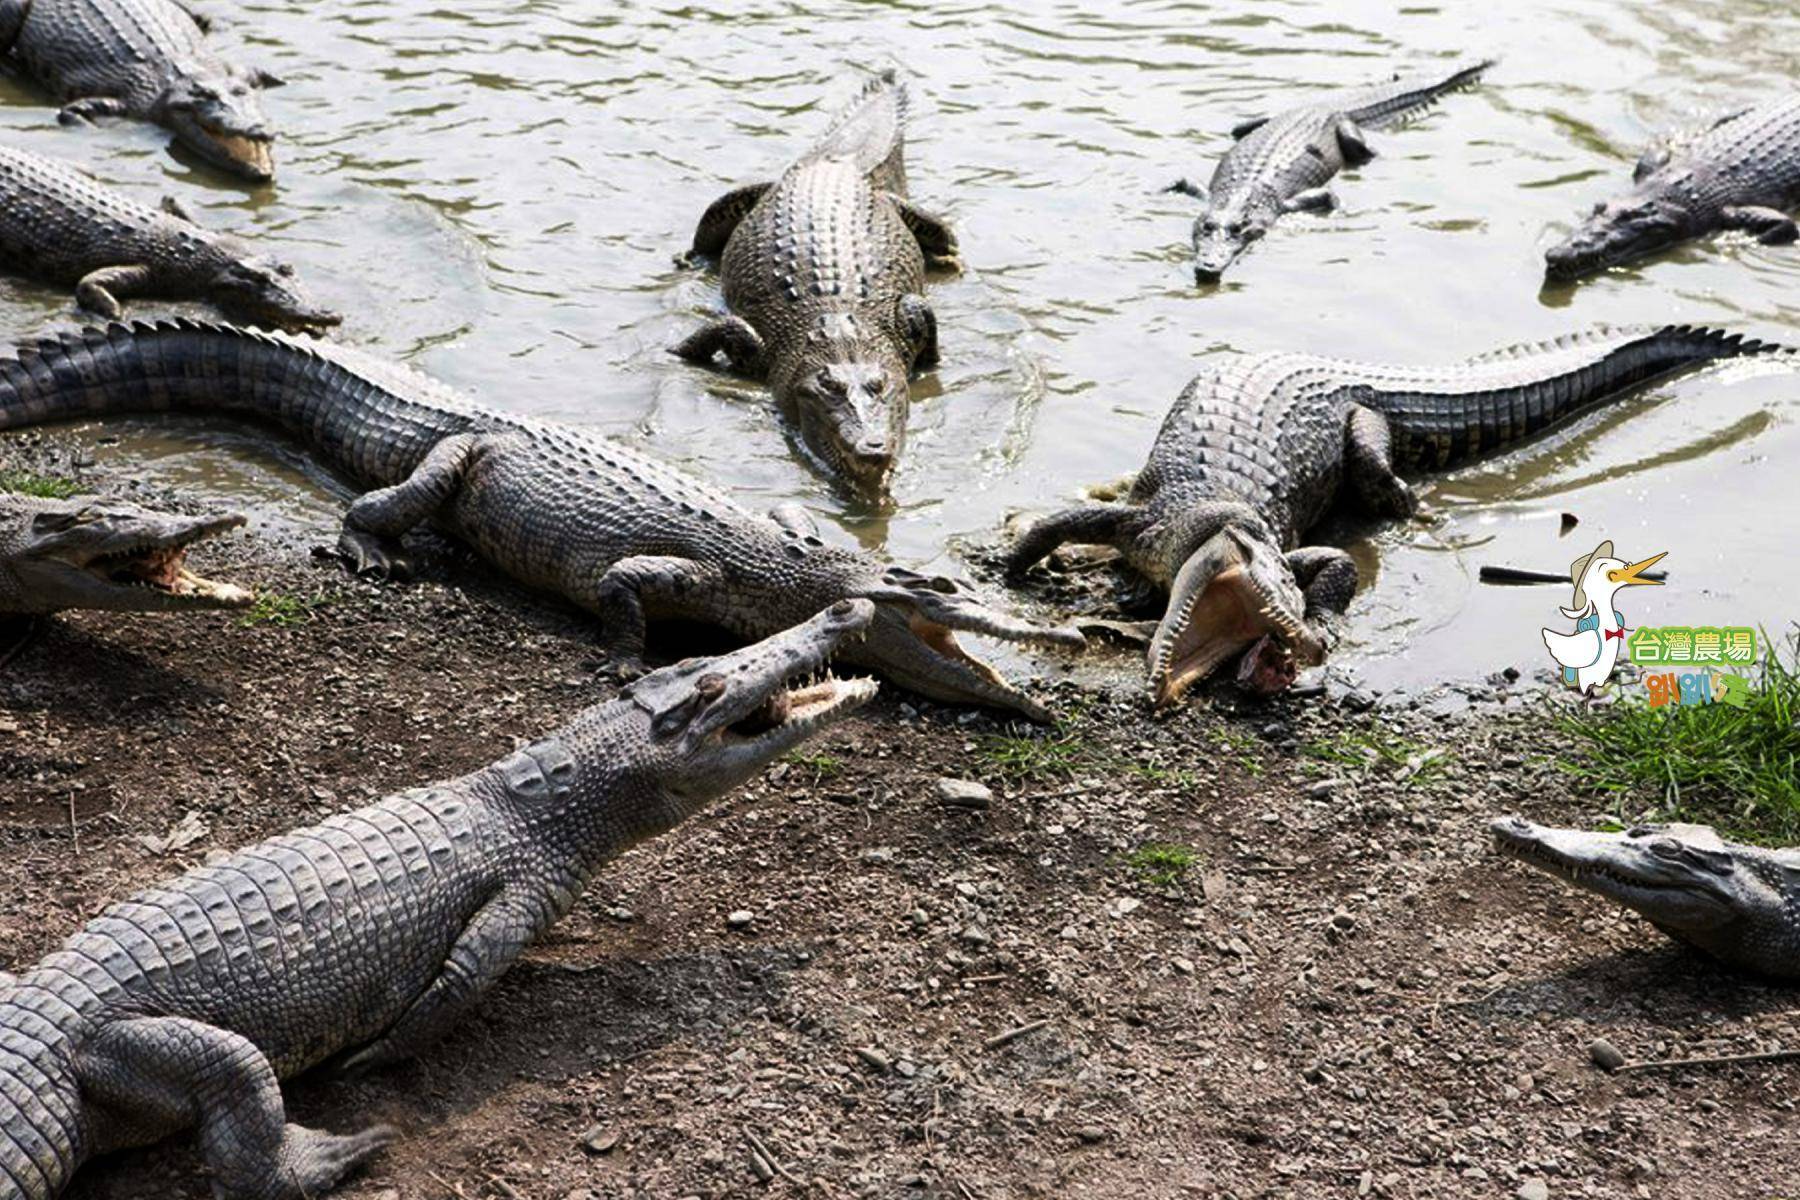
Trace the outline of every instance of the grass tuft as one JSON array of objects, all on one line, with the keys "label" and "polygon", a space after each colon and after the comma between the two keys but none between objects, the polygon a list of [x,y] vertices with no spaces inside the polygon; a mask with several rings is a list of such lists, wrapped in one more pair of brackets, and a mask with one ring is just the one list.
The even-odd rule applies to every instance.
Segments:
[{"label": "grass tuft", "polygon": [[240,626],[248,627],[265,626],[288,627],[302,624],[310,620],[318,609],[334,601],[337,593],[317,593],[307,596],[276,592],[265,592],[258,597],[239,619]]},{"label": "grass tuft", "polygon": [[816,781],[832,778],[840,774],[844,768],[843,760],[829,754],[800,751],[794,751],[785,756],[785,760],[795,766],[811,773]]},{"label": "grass tuft", "polygon": [[1651,708],[1646,698],[1634,694],[1607,709],[1583,710],[1559,717],[1558,728],[1576,742],[1579,753],[1562,764],[1581,784],[1616,796],[1616,817],[1627,823],[1649,806],[1653,819],[1709,823],[1738,840],[1787,845],[1800,843],[1800,634],[1798,630],[1785,645],[1773,648],[1755,670],[1755,692],[1743,708],[1722,704]]},{"label": "grass tuft", "polygon": [[46,499],[65,499],[78,493],[82,489],[75,481],[67,478],[40,475],[26,471],[0,471],[0,492],[18,493]]},{"label": "grass tuft", "polygon": [[1145,843],[1126,857],[1125,863],[1148,883],[1159,886],[1173,886],[1199,861],[1200,855],[1190,847],[1169,843]]}]

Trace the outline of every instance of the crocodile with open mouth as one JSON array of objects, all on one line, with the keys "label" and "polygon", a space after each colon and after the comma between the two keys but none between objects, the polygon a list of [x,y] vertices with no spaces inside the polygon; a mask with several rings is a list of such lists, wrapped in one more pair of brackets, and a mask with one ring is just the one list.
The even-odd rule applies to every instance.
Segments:
[{"label": "crocodile with open mouth", "polygon": [[337,1135],[288,1122],[279,1081],[327,1062],[353,1073],[405,1060],[440,1038],[477,1005],[524,949],[573,906],[590,877],[619,854],[678,825],[872,698],[875,682],[820,677],[835,652],[871,627],[873,603],[844,599],[799,626],[728,655],[688,660],[645,676],[552,734],[462,777],[408,791],[238,851],[113,905],[30,970],[0,977],[0,1198],[52,1200],[87,1159],[194,1128],[218,1200],[302,1200],[328,1190],[396,1136],[385,1125]]},{"label": "crocodile with open mouth", "polygon": [[1600,203],[1564,241],[1546,251],[1546,274],[1551,281],[1568,281],[1651,254],[1684,241],[1725,229],[1744,230],[1769,245],[1791,243],[1800,235],[1791,213],[1800,206],[1800,93],[1770,103],[1733,111],[1705,129],[1669,138],[1646,151],[1635,166],[1631,191]]},{"label": "crocodile with open mouth", "polygon": [[154,612],[244,608],[255,601],[254,593],[232,584],[205,579],[188,568],[185,555],[194,544],[245,524],[237,515],[194,517],[148,509],[121,501],[97,498],[57,499],[0,491],[0,617],[41,615],[69,609]]},{"label": "crocodile with open mouth", "polygon": [[282,82],[267,71],[243,68],[225,61],[209,45],[201,22],[174,0],[0,0],[0,49],[29,77],[57,97],[65,123],[86,123],[98,117],[122,116],[155,122],[169,128],[182,144],[212,165],[251,181],[269,181],[274,175],[273,134],[258,92]]},{"label": "crocodile with open mouth", "polygon": [[40,342],[0,361],[0,429],[145,411],[198,410],[261,418],[285,429],[328,466],[369,490],[350,506],[340,539],[341,552],[359,572],[380,577],[409,570],[399,537],[433,521],[514,578],[596,612],[617,665],[633,671],[643,650],[647,619],[669,617],[716,624],[746,638],[764,637],[839,599],[868,598],[876,603],[876,621],[846,657],[935,700],[1008,708],[1043,721],[1048,712],[957,643],[956,631],[1021,642],[1080,647],[1080,633],[1037,625],[990,607],[963,580],[917,573],[856,550],[827,545],[804,512],[785,507],[768,517],[752,514],[704,483],[590,430],[480,406],[415,372],[341,346],[282,334],[182,320],[95,328]]},{"label": "crocodile with open mouth", "polygon": [[1499,852],[1637,911],[1668,936],[1695,947],[1728,964],[1783,981],[1800,982],[1800,850],[1774,850],[1725,842],[1710,826],[1686,824],[1645,825],[1618,832],[1588,832],[1539,826],[1516,815],[1495,820],[1490,828]]},{"label": "crocodile with open mouth", "polygon": [[1170,593],[1167,609],[1149,642],[1149,675],[1156,704],[1166,705],[1241,651],[1240,681],[1253,691],[1276,692],[1291,684],[1299,667],[1324,661],[1334,621],[1354,596],[1358,570],[1347,552],[1333,547],[1300,545],[1345,486],[1376,517],[1403,518],[1415,511],[1416,497],[1397,471],[1441,470],[1527,439],[1560,421],[1653,379],[1706,360],[1780,351],[1784,348],[1718,330],[1671,326],[1592,330],[1536,345],[1512,347],[1441,368],[1364,364],[1291,352],[1233,356],[1194,379],[1175,401],[1125,502],[1087,503],[1033,523],[1006,553],[1012,578],[1067,542],[1113,545],[1129,567]]},{"label": "crocodile with open mouth", "polygon": [[135,296],[208,300],[240,320],[292,330],[322,328],[339,324],[341,317],[311,301],[300,288],[288,263],[257,253],[239,239],[199,227],[177,201],[166,198],[160,211],[139,203],[67,164],[22,150],[0,147],[0,267],[52,282],[75,284],[78,302],[104,317],[119,317],[123,299]]},{"label": "crocodile with open mouth", "polygon": [[937,361],[937,321],[923,294],[926,266],[955,266],[956,241],[949,227],[907,200],[903,155],[907,91],[889,74],[872,82],[815,146],[777,180],[736,188],[710,205],[700,221],[688,258],[718,258],[728,315],[705,326],[674,347],[674,353],[696,362],[709,361],[722,352],[734,368],[767,379],[781,409],[795,425],[801,441],[833,476],[866,496],[884,494],[905,434],[911,370]]}]

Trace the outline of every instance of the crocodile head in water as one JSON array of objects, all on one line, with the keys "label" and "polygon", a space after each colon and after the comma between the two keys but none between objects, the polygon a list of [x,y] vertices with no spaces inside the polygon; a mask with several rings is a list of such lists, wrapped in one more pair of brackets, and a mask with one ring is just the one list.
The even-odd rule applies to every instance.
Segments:
[{"label": "crocodile head in water", "polygon": [[158,115],[184,145],[214,165],[252,181],[265,182],[274,178],[273,132],[266,117],[259,91],[277,81],[264,73],[231,69],[219,74],[184,74],[169,86],[161,98]]},{"label": "crocodile head in water", "polygon": [[0,494],[0,524],[13,527],[0,530],[0,576],[10,575],[11,588],[0,588],[0,602],[9,591],[16,595],[19,612],[44,613],[68,609],[146,612],[244,608],[254,602],[255,594],[238,586],[206,579],[188,569],[184,560],[191,545],[245,524],[242,516],[187,517],[111,500],[55,501]]},{"label": "crocodile head in water", "polygon": [[903,439],[908,400],[908,374],[894,355],[871,354],[827,362],[807,361],[786,380],[772,379],[778,401],[791,414],[803,442],[833,476],[843,479],[859,494],[875,496],[885,492]]},{"label": "crocodile head in water", "polygon": [[224,239],[238,254],[209,280],[208,296],[242,322],[294,332],[316,331],[341,324],[342,317],[337,313],[318,305],[308,297],[300,286],[290,265],[265,255],[255,254],[234,239]]},{"label": "crocodile head in water", "polygon": [[1217,208],[1208,207],[1196,220],[1193,228],[1194,270],[1196,282],[1204,285],[1218,282],[1225,271],[1249,245],[1265,236],[1276,214],[1265,206],[1235,200]]},{"label": "crocodile head in water", "polygon": [[1490,827],[1498,851],[1633,909],[1665,933],[1732,965],[1775,977],[1800,980],[1800,853],[1790,850],[1773,851],[1724,842],[1711,827],[1681,824],[1639,826],[1622,832],[1592,833],[1539,826],[1515,815],[1495,820]]},{"label": "crocodile head in water", "polygon": [[691,659],[650,673],[627,686],[618,704],[597,709],[599,718],[614,721],[622,708],[631,727],[623,732],[628,750],[619,755],[627,771],[641,774],[674,800],[677,819],[749,779],[782,754],[856,710],[876,694],[879,685],[867,678],[835,679],[826,672],[829,661],[843,648],[870,628],[875,606],[867,600],[841,600],[803,623],[743,649],[721,656]]},{"label": "crocodile head in water", "polygon": [[1300,667],[1316,665],[1324,660],[1326,645],[1323,632],[1307,621],[1305,597],[1283,552],[1262,521],[1247,505],[1210,504],[1186,514],[1177,550],[1190,546],[1173,573],[1168,607],[1151,641],[1147,657],[1154,702],[1160,707],[1176,703],[1193,686],[1240,652],[1239,683],[1255,692],[1274,693],[1291,685]]},{"label": "crocodile head in water", "polygon": [[1619,197],[1601,202],[1564,241],[1546,251],[1546,276],[1554,282],[1570,281],[1652,253],[1683,240],[1689,233],[1690,215],[1679,199],[1679,189],[1669,185],[1674,181],[1660,177],[1651,184]]},{"label": "crocodile head in water", "polygon": [[846,651],[845,658],[876,669],[901,685],[930,698],[949,703],[984,705],[1017,711],[1036,721],[1050,720],[1046,708],[1005,681],[990,665],[970,653],[958,642],[957,633],[980,635],[1003,641],[1078,649],[1086,645],[1082,634],[1070,628],[1039,626],[984,605],[968,583],[942,576],[928,577],[900,567],[888,567],[878,579],[852,588],[855,593],[876,602],[876,614],[864,641]]}]

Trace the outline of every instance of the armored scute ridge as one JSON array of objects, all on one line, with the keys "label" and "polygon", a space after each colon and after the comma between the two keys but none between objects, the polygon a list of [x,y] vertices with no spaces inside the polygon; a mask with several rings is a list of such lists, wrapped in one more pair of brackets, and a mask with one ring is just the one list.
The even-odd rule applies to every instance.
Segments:
[{"label": "armored scute ridge", "polygon": [[302,1200],[328,1189],[396,1135],[384,1126],[339,1136],[287,1123],[278,1081],[334,1058],[342,1070],[373,1069],[408,1057],[449,1031],[536,938],[570,908],[593,873],[632,845],[666,831],[867,701],[877,689],[870,680],[805,682],[823,670],[836,650],[871,626],[874,605],[844,600],[798,627],[730,655],[692,660],[648,675],[556,733],[473,773],[276,837],[112,906],[37,966],[16,977],[0,974],[0,1200],[51,1200],[86,1159],[197,1127],[199,1144],[219,1200]]},{"label": "armored scute ridge", "polygon": [[0,48],[23,73],[56,96],[66,123],[88,122],[99,117],[123,116],[155,122],[170,129],[181,143],[214,166],[253,181],[267,181],[274,176],[273,135],[258,92],[282,82],[267,72],[230,65],[213,51],[196,16],[172,0],[0,0]]},{"label": "armored scute ridge", "polygon": [[607,641],[621,669],[636,670],[649,618],[680,618],[716,624],[747,638],[765,637],[838,600],[866,598],[877,604],[875,623],[847,656],[920,693],[946,702],[994,705],[1045,720],[1047,712],[958,645],[954,630],[1025,642],[1079,647],[1079,633],[1032,624],[984,605],[965,582],[915,573],[824,542],[804,514],[783,509],[775,519],[752,514],[709,486],[588,430],[481,407],[414,372],[341,347],[283,335],[187,321],[93,329],[38,344],[0,362],[0,429],[145,411],[201,410],[258,417],[285,429],[327,465],[367,492],[348,509],[339,547],[359,572],[379,577],[409,573],[399,537],[433,521],[519,580],[599,613]]},{"label": "armored scute ridge", "polygon": [[1007,555],[1014,578],[1064,542],[1101,543],[1117,546],[1129,566],[1170,593],[1169,606],[1149,645],[1149,674],[1156,702],[1166,705],[1241,651],[1240,681],[1257,691],[1277,691],[1291,684],[1298,666],[1324,661],[1334,619],[1353,598],[1358,572],[1347,552],[1300,543],[1346,486],[1372,515],[1400,519],[1414,512],[1416,498],[1398,473],[1444,469],[1529,438],[1556,422],[1652,379],[1706,360],[1776,351],[1782,348],[1715,330],[1667,327],[1592,331],[1544,344],[1506,349],[1449,367],[1394,367],[1283,353],[1235,357],[1195,378],[1177,398],[1125,503],[1087,504],[1044,518],[1027,530]]},{"label": "armored scute ridge", "polygon": [[699,223],[690,256],[718,257],[729,316],[702,328],[674,348],[678,355],[704,363],[722,351],[736,369],[765,378],[802,441],[833,475],[869,495],[884,492],[905,436],[911,369],[936,364],[938,326],[923,293],[926,266],[955,266],[957,242],[947,226],[907,201],[903,158],[907,92],[889,76],[873,82],[815,146],[776,181],[736,189],[712,204]]},{"label": "armored scute ridge", "polygon": [[1800,207],[1800,94],[1776,102],[1731,113],[1705,129],[1670,138],[1646,151],[1637,163],[1630,192],[1600,203],[1563,242],[1546,252],[1547,276],[1553,280],[1570,280],[1646,256],[1689,239],[1724,230],[1743,230],[1767,244],[1792,243],[1798,231],[1790,212]]}]

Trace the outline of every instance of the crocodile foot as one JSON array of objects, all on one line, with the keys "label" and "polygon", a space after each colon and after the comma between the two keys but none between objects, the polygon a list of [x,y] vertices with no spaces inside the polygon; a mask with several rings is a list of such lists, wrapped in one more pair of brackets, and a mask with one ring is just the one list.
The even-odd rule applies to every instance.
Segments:
[{"label": "crocodile foot", "polygon": [[407,582],[415,576],[415,566],[413,560],[397,541],[363,531],[346,528],[340,534],[335,554],[357,577],[374,581]]}]

